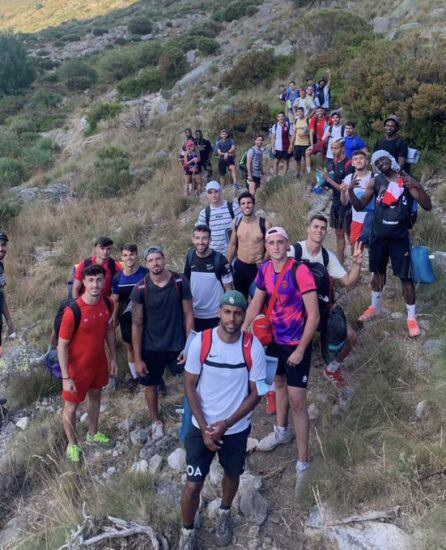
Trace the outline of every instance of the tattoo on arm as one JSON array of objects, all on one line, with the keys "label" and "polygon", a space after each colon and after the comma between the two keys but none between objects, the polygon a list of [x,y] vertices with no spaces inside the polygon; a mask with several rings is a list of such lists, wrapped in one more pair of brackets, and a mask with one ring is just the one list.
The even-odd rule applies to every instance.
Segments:
[{"label": "tattoo on arm", "polygon": [[141,327],[143,326],[144,314],[143,308],[143,304],[135,303],[137,302],[132,301],[132,324]]}]

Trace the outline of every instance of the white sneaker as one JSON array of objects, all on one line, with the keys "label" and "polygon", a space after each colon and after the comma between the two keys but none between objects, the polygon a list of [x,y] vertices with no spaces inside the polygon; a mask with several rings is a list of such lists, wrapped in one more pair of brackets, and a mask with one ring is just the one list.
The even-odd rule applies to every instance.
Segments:
[{"label": "white sneaker", "polygon": [[309,465],[307,468],[303,469],[298,469],[296,463],[296,475],[295,492],[295,496],[298,497],[300,496],[308,481],[309,469]]},{"label": "white sneaker", "polygon": [[163,424],[161,421],[157,421],[151,424],[151,440],[154,441],[160,439],[165,436],[164,431]]},{"label": "white sneaker", "polygon": [[178,550],[194,550],[195,546],[195,541],[196,529],[187,529],[183,527],[181,530],[181,533]]},{"label": "white sneaker", "polygon": [[256,449],[258,451],[271,451],[275,449],[279,445],[288,443],[292,441],[294,436],[289,427],[284,434],[280,434],[278,430],[277,426],[274,426],[274,431],[269,434],[260,441]]}]

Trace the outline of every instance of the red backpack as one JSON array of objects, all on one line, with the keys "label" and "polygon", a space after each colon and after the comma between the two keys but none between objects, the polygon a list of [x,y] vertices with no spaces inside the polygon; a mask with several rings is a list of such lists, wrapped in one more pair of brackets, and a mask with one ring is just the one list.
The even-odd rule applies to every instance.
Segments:
[{"label": "red backpack", "polygon": [[[253,335],[248,332],[242,331],[242,351],[245,363],[247,367],[248,371],[250,371],[252,367],[253,363],[252,358],[252,353]],[[212,344],[212,337],[213,329],[208,329],[203,331],[201,337],[202,342],[201,345],[200,362],[202,366],[203,366],[210,352]]]}]

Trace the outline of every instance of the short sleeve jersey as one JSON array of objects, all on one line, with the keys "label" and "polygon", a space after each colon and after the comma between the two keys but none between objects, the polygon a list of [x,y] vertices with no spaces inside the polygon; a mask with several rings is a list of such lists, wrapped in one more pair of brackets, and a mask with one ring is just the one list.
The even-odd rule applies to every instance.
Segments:
[{"label": "short sleeve jersey", "polygon": [[294,126],[296,130],[296,134],[294,144],[296,146],[309,146],[310,144],[309,129],[307,121],[305,118],[300,119],[295,119]]},{"label": "short sleeve jersey", "polygon": [[[305,327],[306,317],[306,312],[304,303],[302,297],[305,293],[316,291],[316,284],[313,276],[307,265],[301,264],[297,267],[295,279],[293,274],[292,263],[291,261],[287,271],[278,291],[278,298],[271,315],[271,321],[274,340],[276,344],[291,345],[299,345]],[[256,280],[256,284],[259,289],[267,293],[268,302],[272,298],[275,286],[280,274],[275,272],[272,261],[270,260],[261,265]]]},{"label": "short sleeve jersey", "polygon": [[[334,253],[328,250],[327,251],[329,259],[328,264],[326,267],[329,274],[333,279],[341,279],[348,274]],[[302,259],[311,262],[315,262],[324,265],[322,252],[322,248],[317,255],[311,255],[306,245],[306,241],[300,241],[299,243],[302,249]]]},{"label": "short sleeve jersey", "polygon": [[[105,271],[105,284],[103,294],[108,297],[110,297],[112,292],[112,284],[113,274],[110,268],[110,259],[106,264],[102,265]],[[77,265],[74,276],[74,279],[82,282],[83,278],[83,272],[85,268],[85,259]],[[117,260],[111,260],[115,262],[116,268],[116,272],[122,270],[122,265]],[[90,259],[92,265],[97,263],[95,255]],[[83,294],[84,290],[83,288],[80,294]]]},{"label": "short sleeve jersey", "polygon": [[[374,210],[374,199],[372,199],[367,206],[363,211],[357,211],[352,205],[352,221],[359,223],[364,223],[365,218],[368,212]],[[359,186],[354,189],[354,192],[358,199],[361,199],[368,184],[372,176],[371,172],[367,172],[365,175],[359,178]],[[354,174],[350,174],[345,177],[344,181],[348,186],[351,182]]]},{"label": "short sleeve jersey", "polygon": [[184,270],[184,274],[190,282],[193,303],[194,317],[201,319],[209,319],[217,317],[219,308],[220,300],[224,291],[222,284],[229,284],[233,282],[231,267],[226,257],[221,254],[217,256],[218,264],[216,264],[216,259],[217,252],[213,251],[210,255],[204,258],[199,257],[194,250],[190,264],[186,261]]},{"label": "short sleeve jersey", "polygon": [[[187,358],[185,370],[191,374],[200,375],[197,390],[205,420],[209,424],[228,418],[237,410],[248,395],[249,389],[249,381],[254,382],[266,379],[266,365],[265,352],[259,341],[254,336],[252,347],[252,367],[249,372],[244,359],[242,348],[243,341],[241,335],[238,341],[230,344],[223,342],[218,335],[218,328],[214,328],[212,335],[212,345],[208,357],[203,365],[200,361],[201,349],[201,332],[196,336],[192,342]],[[249,413],[228,429],[224,434],[229,435],[241,432],[249,427],[252,413]],[[197,420],[193,416],[192,423],[198,428]]]},{"label": "short sleeve jersey", "polygon": [[225,153],[229,152],[232,147],[235,146],[235,140],[231,138],[227,138],[229,139],[223,140],[221,139],[216,142],[216,149],[222,151],[220,152]]},{"label": "short sleeve jersey", "polygon": [[130,311],[130,296],[135,284],[142,280],[148,272],[147,267],[139,266],[138,270],[134,273],[130,275],[126,275],[122,270],[116,273],[113,279],[112,288],[112,294],[119,296],[119,315],[122,315],[126,311]]},{"label": "short sleeve jersey", "polygon": [[317,140],[322,140],[324,136],[326,129],[328,125],[328,119],[324,118],[320,119],[315,116],[314,116],[310,119],[309,126],[310,130],[312,130],[317,138]]},{"label": "short sleeve jersey", "polygon": [[[227,253],[228,243],[226,239],[226,230],[231,228],[233,220],[229,211],[226,201],[220,206],[216,207],[210,206],[210,215],[209,226],[211,230],[211,240],[210,247],[226,256]],[[236,203],[233,203],[233,207],[234,217],[237,219],[241,214],[240,206]],[[206,224],[206,220],[205,209],[202,209],[199,215],[198,223],[202,224]]]},{"label": "short sleeve jersey", "polygon": [[[374,151],[381,150],[385,150],[393,156],[397,162],[400,157],[407,159],[408,155],[408,147],[407,142],[401,138],[390,140],[383,138],[378,140],[375,146]],[[406,162],[403,168],[406,171],[410,171],[410,164]]]},{"label": "short sleeve jersey", "polygon": [[76,300],[81,312],[80,324],[75,331],[75,320],[73,311],[68,307],[64,311],[59,332],[59,337],[66,340],[70,340],[68,351],[69,374],[72,379],[78,379],[87,378],[106,369],[108,365],[105,350],[106,337],[113,310],[113,304],[111,312],[102,298],[99,303],[92,305],[86,304],[81,297]]},{"label": "short sleeve jersey", "polygon": [[350,159],[352,158],[353,154],[356,150],[361,150],[366,148],[366,144],[362,138],[357,135],[352,136],[344,136],[345,144],[345,153],[347,158]]},{"label": "short sleeve jersey", "polygon": [[143,349],[158,351],[179,351],[183,349],[186,341],[182,300],[192,300],[189,281],[182,275],[172,273],[168,283],[163,287],[158,286],[153,283],[149,273],[145,278],[135,285],[131,295],[132,302],[143,305],[144,309]]}]

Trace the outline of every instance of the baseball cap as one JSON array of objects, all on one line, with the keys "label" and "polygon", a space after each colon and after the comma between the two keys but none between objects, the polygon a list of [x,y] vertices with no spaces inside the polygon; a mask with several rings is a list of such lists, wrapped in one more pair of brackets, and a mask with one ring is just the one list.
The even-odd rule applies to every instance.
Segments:
[{"label": "baseball cap", "polygon": [[110,237],[104,236],[99,236],[96,240],[94,246],[107,247],[113,245],[113,241]]},{"label": "baseball cap", "polygon": [[162,255],[164,258],[164,252],[161,246],[150,246],[144,249],[144,260],[146,259],[148,255],[154,253],[158,253]]},{"label": "baseball cap", "polygon": [[0,231],[0,241],[5,242],[5,243],[9,241],[7,234],[3,231]]},{"label": "baseball cap", "polygon": [[208,182],[206,186],[206,192],[213,190],[219,191],[221,190],[221,186],[219,182],[214,180],[209,182]]},{"label": "baseball cap", "polygon": [[277,235],[279,235],[283,237],[288,240],[288,235],[285,229],[281,227],[277,226],[270,228],[266,233],[265,238],[266,242],[270,237]]},{"label": "baseball cap", "polygon": [[235,290],[231,290],[224,293],[220,301],[220,307],[227,305],[239,307],[245,311],[248,306],[246,299],[242,293]]}]

